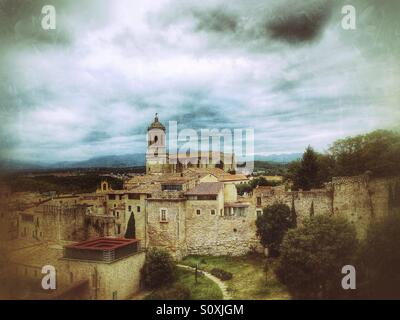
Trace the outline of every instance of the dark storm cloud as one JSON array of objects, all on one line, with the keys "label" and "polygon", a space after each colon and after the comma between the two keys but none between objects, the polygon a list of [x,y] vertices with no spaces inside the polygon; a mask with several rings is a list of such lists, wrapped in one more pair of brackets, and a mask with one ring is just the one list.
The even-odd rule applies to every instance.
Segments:
[{"label": "dark storm cloud", "polygon": [[319,8],[311,8],[307,11],[290,13],[286,13],[266,23],[266,28],[268,33],[273,39],[282,40],[293,44],[294,43],[311,42],[318,38],[328,21],[331,14],[331,6],[327,4]]},{"label": "dark storm cloud", "polygon": [[[271,48],[271,40],[278,41],[283,41],[291,44],[311,42],[317,39],[327,25],[332,12],[332,8],[337,6],[328,0],[314,0],[304,1],[286,0],[278,3],[250,1],[238,1],[228,6],[221,1],[207,2],[203,4],[180,2],[169,5],[159,12],[159,23],[166,25],[175,25],[187,20],[192,16],[193,32],[205,32],[210,34],[210,42],[217,45],[224,46],[229,42],[234,46],[249,46],[250,51],[256,48],[267,50]],[[225,40],[221,42],[216,41],[215,37]]]}]

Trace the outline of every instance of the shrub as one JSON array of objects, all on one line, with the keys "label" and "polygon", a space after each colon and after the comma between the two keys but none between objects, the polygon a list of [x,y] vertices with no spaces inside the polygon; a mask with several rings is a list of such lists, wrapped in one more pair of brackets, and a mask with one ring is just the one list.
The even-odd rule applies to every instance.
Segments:
[{"label": "shrub", "polygon": [[343,277],[341,270],[344,265],[353,264],[357,247],[356,232],[354,227],[345,218],[337,218],[325,216],[317,216],[304,220],[302,227],[288,231],[281,245],[281,256],[276,273],[280,281],[287,286],[288,289],[295,298],[337,298],[344,293],[341,285],[341,281]]},{"label": "shrub", "polygon": [[210,272],[211,274],[220,279],[224,281],[232,279],[233,276],[232,273],[226,271],[222,269],[217,268],[213,268]]},{"label": "shrub", "polygon": [[286,204],[278,203],[267,207],[263,209],[263,214],[257,218],[256,223],[257,230],[257,234],[260,238],[260,242],[264,247],[268,247],[269,251],[269,255],[273,257],[279,255],[279,248],[283,238],[285,234],[289,228],[293,227],[293,223],[291,215],[291,210]]},{"label": "shrub", "polygon": [[359,286],[357,286],[357,290],[360,294],[360,298],[387,299],[398,299],[400,295],[400,277],[399,273],[400,265],[400,217],[396,216],[389,216],[380,221],[376,221],[369,226],[365,240],[362,242],[360,258],[356,267],[361,272],[357,273]]},{"label": "shrub", "polygon": [[176,266],[171,256],[166,250],[153,248],[148,251],[145,262],[141,271],[141,280],[144,287],[149,289],[153,289],[158,288],[164,285],[170,284],[174,282],[176,278]]},{"label": "shrub", "polygon": [[191,295],[191,293],[190,289],[185,286],[181,284],[178,283],[168,288],[163,288],[149,295],[146,299],[151,300],[189,300]]}]

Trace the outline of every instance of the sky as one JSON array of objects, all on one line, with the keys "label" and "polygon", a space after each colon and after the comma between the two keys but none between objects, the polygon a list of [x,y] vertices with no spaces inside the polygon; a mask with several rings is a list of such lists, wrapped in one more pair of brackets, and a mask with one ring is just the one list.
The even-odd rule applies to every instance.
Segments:
[{"label": "sky", "polygon": [[[306,1],[290,0],[183,1],[175,0],[120,0],[42,1],[0,0],[0,157],[8,159],[49,162],[84,160],[95,156],[145,153],[147,127],[157,111],[161,122],[177,121],[179,128],[214,128],[218,129],[252,128],[255,135],[255,153],[262,155],[301,152],[309,145],[323,152],[337,139],[378,129],[398,129],[400,121],[400,1],[346,0],[310,0]],[[41,7],[46,4],[54,5],[57,15],[56,30],[44,30],[41,26]],[[356,30],[345,30],[342,26],[342,6],[349,4],[356,8]]]}]

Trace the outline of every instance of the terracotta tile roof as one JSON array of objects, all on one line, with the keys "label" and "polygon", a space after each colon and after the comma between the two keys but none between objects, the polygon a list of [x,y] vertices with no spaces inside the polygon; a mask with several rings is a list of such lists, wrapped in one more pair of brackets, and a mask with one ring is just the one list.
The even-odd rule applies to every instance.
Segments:
[{"label": "terracotta tile roof", "polygon": [[150,194],[156,192],[161,191],[161,186],[158,184],[149,184],[145,185],[141,185],[136,187],[134,187],[128,191],[126,191],[126,194],[130,193],[143,194]]},{"label": "terracotta tile roof", "polygon": [[204,182],[206,183],[201,183],[194,188],[185,193],[185,195],[216,195],[220,192],[223,187],[223,183],[219,182]]},{"label": "terracotta tile roof", "polygon": [[227,174],[229,175],[224,175],[219,179],[222,181],[235,181],[248,180],[248,179],[245,175],[237,174]]}]

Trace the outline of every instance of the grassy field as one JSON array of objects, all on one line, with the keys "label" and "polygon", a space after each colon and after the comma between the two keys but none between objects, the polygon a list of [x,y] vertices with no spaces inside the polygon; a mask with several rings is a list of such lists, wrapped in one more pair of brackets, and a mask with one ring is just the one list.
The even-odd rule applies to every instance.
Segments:
[{"label": "grassy field", "polygon": [[[190,289],[191,293],[190,300],[217,300],[222,299],[222,293],[218,286],[214,282],[203,275],[199,275],[197,285],[195,281],[195,276],[193,271],[180,269],[178,267],[177,274],[177,279],[176,283],[180,284]],[[146,297],[144,299],[150,300],[157,296],[159,290],[163,290],[163,288],[155,291]]]},{"label": "grassy field", "polygon": [[232,273],[234,278],[225,282],[229,292],[233,299],[238,299],[251,300],[255,299],[259,300],[270,299],[291,299],[283,285],[277,280],[273,271],[276,263],[274,260],[268,260],[269,270],[267,279],[265,269],[267,260],[264,256],[252,254],[252,255],[237,257],[223,256],[219,257],[203,256],[190,256],[184,259],[181,263],[191,266],[195,266],[197,262],[200,268],[209,271],[214,268],[219,268]]}]

